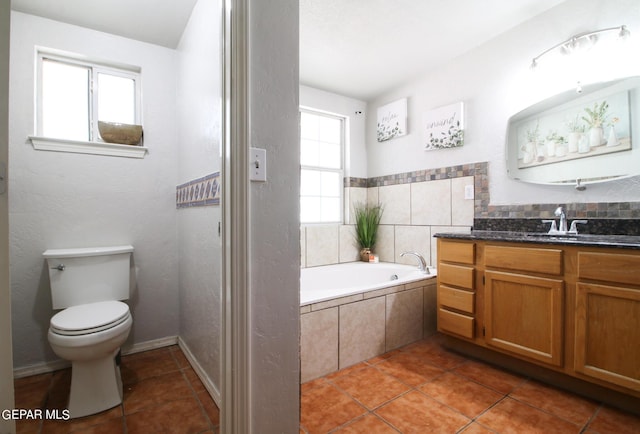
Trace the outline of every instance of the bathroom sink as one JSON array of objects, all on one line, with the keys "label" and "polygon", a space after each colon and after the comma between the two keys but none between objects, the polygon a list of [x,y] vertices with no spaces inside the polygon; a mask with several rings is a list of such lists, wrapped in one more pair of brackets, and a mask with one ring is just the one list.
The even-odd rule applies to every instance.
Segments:
[{"label": "bathroom sink", "polygon": [[597,237],[594,235],[589,234],[567,233],[558,232],[554,233],[542,232],[540,233],[525,233],[525,237],[530,238],[540,238],[554,240],[574,240],[585,239],[591,237]]},{"label": "bathroom sink", "polygon": [[557,239],[575,238],[580,236],[584,236],[584,234],[571,233],[553,232],[552,233],[546,232],[542,232],[538,233],[525,233],[525,236],[532,237],[559,238]]}]

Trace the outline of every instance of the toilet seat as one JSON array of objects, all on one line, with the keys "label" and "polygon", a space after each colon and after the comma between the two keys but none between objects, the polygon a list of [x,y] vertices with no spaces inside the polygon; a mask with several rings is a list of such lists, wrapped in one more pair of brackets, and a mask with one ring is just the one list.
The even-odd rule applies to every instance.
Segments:
[{"label": "toilet seat", "polygon": [[112,328],[124,322],[130,317],[129,306],[123,302],[117,301],[104,301],[99,302],[69,307],[53,316],[50,322],[50,328],[53,333],[68,336],[74,336],[91,334]]}]

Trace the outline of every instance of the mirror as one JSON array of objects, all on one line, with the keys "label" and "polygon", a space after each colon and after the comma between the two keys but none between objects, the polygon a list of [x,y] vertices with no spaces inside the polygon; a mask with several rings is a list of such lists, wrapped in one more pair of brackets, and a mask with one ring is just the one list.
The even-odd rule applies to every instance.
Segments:
[{"label": "mirror", "polygon": [[583,184],[606,181],[640,174],[640,139],[637,135],[640,131],[640,77],[631,77],[604,83],[599,83],[573,89],[538,103],[516,114],[509,119],[506,148],[507,169],[510,179],[542,184],[568,184],[578,187]]}]

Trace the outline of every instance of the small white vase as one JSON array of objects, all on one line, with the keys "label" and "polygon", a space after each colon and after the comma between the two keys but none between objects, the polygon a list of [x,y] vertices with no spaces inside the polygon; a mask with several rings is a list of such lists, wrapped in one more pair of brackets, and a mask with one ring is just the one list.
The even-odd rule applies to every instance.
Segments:
[{"label": "small white vase", "polygon": [[581,138],[581,133],[577,132],[572,132],[569,134],[568,141],[568,152],[570,153],[574,153],[578,152],[579,143]]},{"label": "small white vase", "polygon": [[539,163],[545,159],[546,149],[545,145],[540,143],[537,145],[536,154],[536,158]]},{"label": "small white vase", "polygon": [[591,148],[596,147],[601,145],[602,144],[603,136],[603,129],[600,127],[592,127],[589,132],[589,143]]},{"label": "small white vase", "polygon": [[610,130],[608,137],[606,146],[609,147],[617,146],[618,142],[614,127],[612,126],[611,125]]},{"label": "small white vase", "polygon": [[547,140],[546,143],[546,154],[548,157],[552,157],[555,156],[555,151],[556,143],[552,140]]},{"label": "small white vase", "polygon": [[526,164],[530,164],[535,159],[536,149],[536,144],[533,142],[529,142],[524,145],[523,159],[523,163]]},{"label": "small white vase", "polygon": [[590,141],[588,136],[583,134],[580,140],[578,148],[578,152],[582,154],[584,153],[588,153],[590,150]]}]

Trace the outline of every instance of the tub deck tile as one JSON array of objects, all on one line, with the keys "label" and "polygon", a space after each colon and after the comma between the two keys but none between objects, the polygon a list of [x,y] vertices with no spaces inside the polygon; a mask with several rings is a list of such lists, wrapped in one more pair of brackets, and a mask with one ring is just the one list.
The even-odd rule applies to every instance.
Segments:
[{"label": "tub deck tile", "polygon": [[334,307],[349,303],[351,303],[363,300],[363,293],[351,295],[350,296],[342,297],[311,304],[311,310],[316,311],[320,310]]}]

